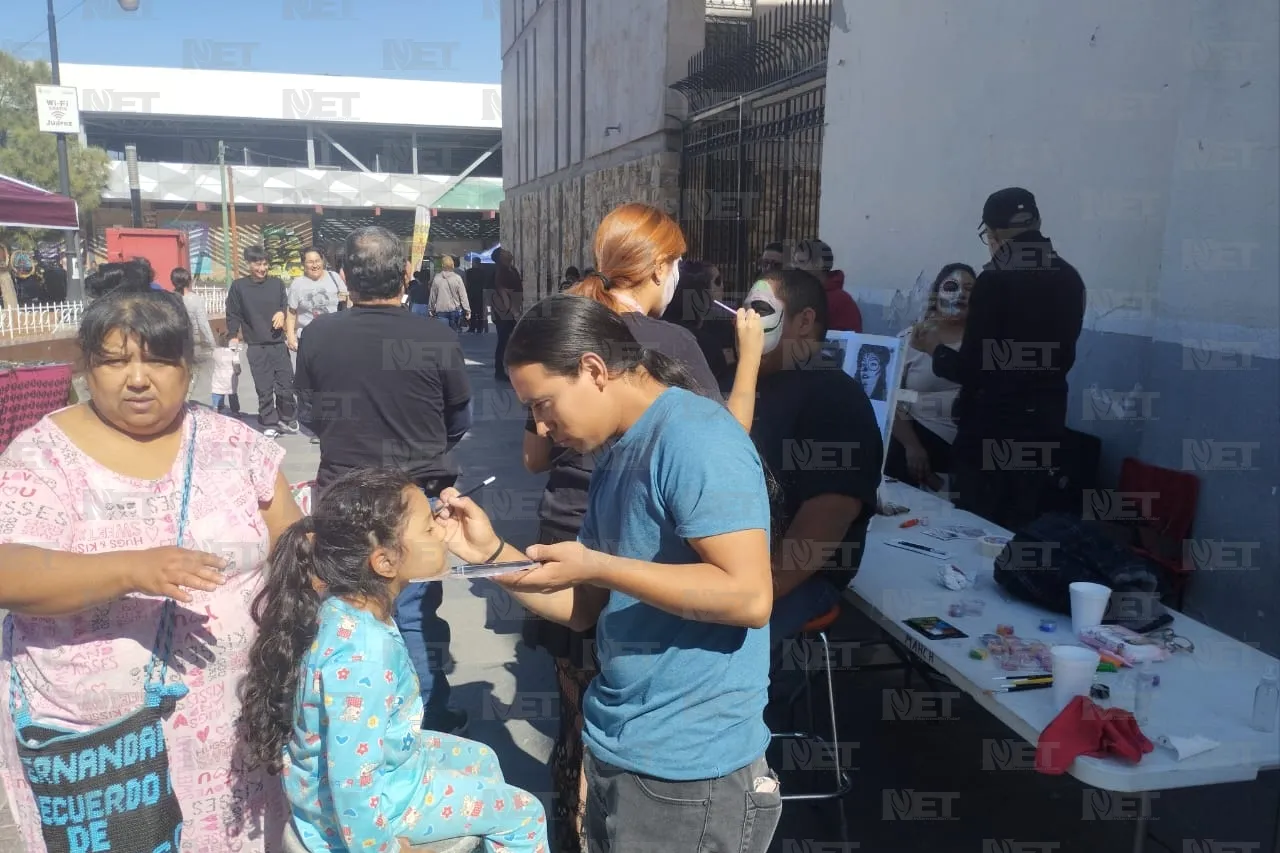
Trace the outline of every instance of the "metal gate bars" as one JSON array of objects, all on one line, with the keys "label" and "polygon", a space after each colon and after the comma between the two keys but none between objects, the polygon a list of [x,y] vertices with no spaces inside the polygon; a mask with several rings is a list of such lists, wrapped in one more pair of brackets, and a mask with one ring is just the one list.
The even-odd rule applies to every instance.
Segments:
[{"label": "metal gate bars", "polygon": [[671,87],[687,97],[692,114],[684,124],[681,170],[680,222],[690,245],[685,257],[716,263],[730,292],[744,292],[754,280],[755,261],[768,243],[781,242],[790,247],[800,240],[818,236],[819,191],[825,109],[825,75],[830,22],[830,0],[797,0],[752,19],[708,19],[706,48],[690,60],[688,76]]}]

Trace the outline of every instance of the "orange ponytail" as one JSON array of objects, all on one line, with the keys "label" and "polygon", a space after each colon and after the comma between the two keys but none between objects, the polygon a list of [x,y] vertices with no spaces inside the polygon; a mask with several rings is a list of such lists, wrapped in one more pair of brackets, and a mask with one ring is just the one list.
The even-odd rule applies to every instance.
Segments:
[{"label": "orange ponytail", "polygon": [[617,207],[604,218],[597,229],[594,240],[595,270],[567,292],[593,299],[616,313],[626,310],[614,294],[642,286],[647,282],[655,282],[660,264],[675,262],[686,250],[686,242],[679,226],[673,218],[658,208],[639,203],[629,203]]}]

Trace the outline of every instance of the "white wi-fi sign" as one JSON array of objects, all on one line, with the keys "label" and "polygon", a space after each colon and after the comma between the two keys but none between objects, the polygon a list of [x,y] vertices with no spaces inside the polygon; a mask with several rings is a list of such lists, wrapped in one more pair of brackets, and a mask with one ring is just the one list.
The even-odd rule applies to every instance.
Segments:
[{"label": "white wi-fi sign", "polygon": [[36,85],[38,126],[40,131],[45,132],[72,134],[79,134],[82,130],[79,108],[78,92],[76,88],[50,85]]}]

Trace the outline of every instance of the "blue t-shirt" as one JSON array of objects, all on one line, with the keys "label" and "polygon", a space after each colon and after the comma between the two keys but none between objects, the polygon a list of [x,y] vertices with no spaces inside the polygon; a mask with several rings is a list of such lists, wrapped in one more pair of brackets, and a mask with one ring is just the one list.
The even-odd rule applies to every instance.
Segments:
[{"label": "blue t-shirt", "polygon": [[[598,759],[632,772],[678,781],[720,777],[749,764],[764,753],[770,735],[762,719],[769,677],[769,629],[749,629],[681,618],[614,590],[600,616],[596,632],[600,672],[584,695],[584,741]],[[702,562],[687,540],[753,529],[769,530],[770,511],[762,465],[748,434],[719,403],[675,387],[663,393],[596,463],[579,540],[589,548],[618,556],[666,564]],[[689,601],[691,616],[699,609],[699,601]]]}]

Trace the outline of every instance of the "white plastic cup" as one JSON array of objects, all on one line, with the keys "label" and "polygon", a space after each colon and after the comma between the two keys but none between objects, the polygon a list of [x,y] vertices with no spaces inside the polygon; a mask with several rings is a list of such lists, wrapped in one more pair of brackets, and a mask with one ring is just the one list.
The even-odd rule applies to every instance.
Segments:
[{"label": "white plastic cup", "polygon": [[1059,712],[1069,704],[1075,696],[1089,695],[1100,660],[1099,654],[1094,650],[1079,646],[1056,646],[1051,649],[1053,685],[1053,698],[1056,711]]},{"label": "white plastic cup", "polygon": [[1077,637],[1086,629],[1101,625],[1113,590],[1108,587],[1100,584],[1088,582],[1074,582],[1069,585],[1072,625],[1073,632]]}]

